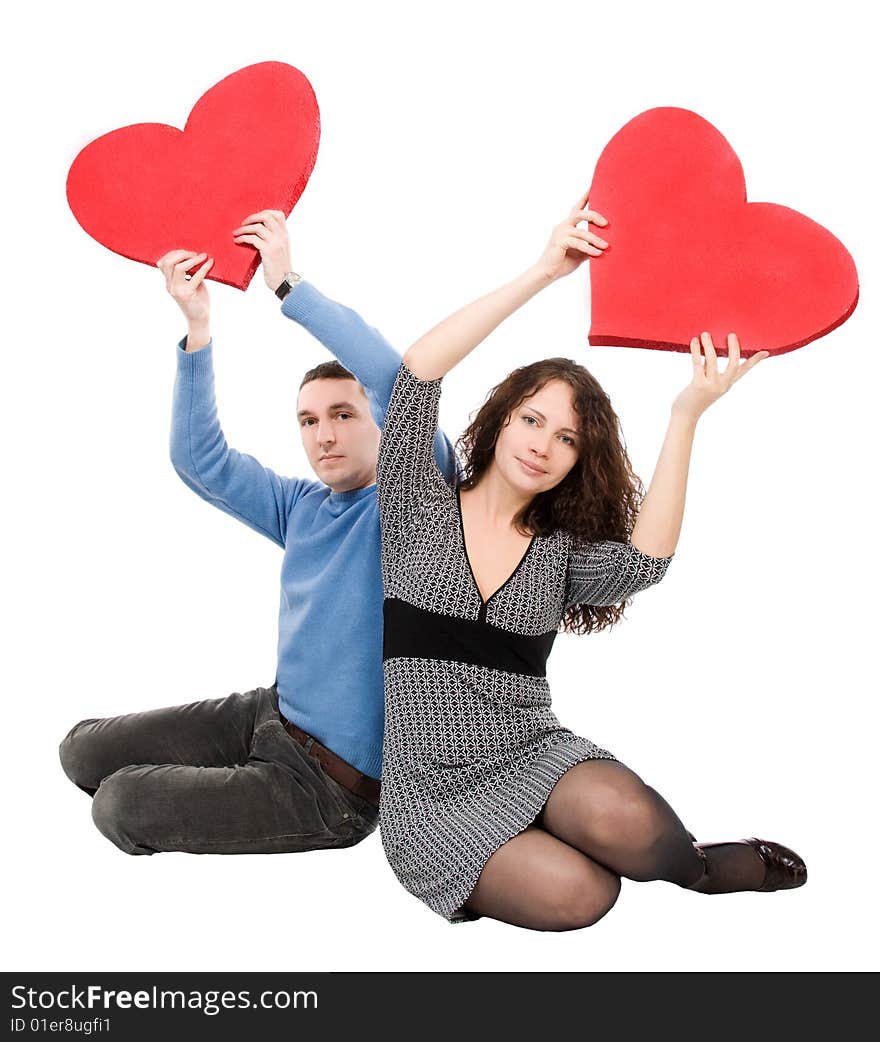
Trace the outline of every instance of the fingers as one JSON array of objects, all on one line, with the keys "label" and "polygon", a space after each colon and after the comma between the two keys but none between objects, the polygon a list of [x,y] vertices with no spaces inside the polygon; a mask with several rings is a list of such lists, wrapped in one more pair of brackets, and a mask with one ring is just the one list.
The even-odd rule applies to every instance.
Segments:
[{"label": "fingers", "polygon": [[271,224],[275,224],[286,221],[284,213],[279,210],[264,210],[249,215],[243,219],[242,225],[260,222]]},{"label": "fingers", "polygon": [[[213,264],[213,259],[208,259],[207,253],[196,253],[192,251],[176,250],[163,255],[157,263],[165,278],[166,288],[172,296],[179,300],[182,296],[198,289]],[[193,275],[188,274],[196,265],[201,265]]]},{"label": "fingers", "polygon": [[707,376],[713,376],[718,373],[717,356],[711,336],[708,332],[704,331],[701,335],[700,340],[705,356],[705,365]]},{"label": "fingers", "polygon": [[728,386],[737,380],[740,360],[740,347],[738,339],[735,333],[729,333],[727,337],[728,356],[728,360],[724,375],[728,382]]},{"label": "fingers", "polygon": [[193,292],[198,288],[212,266],[214,262],[213,258],[209,258],[189,279],[189,287]]},{"label": "fingers", "polygon": [[192,268],[198,262],[207,257],[207,253],[203,252],[201,253],[189,253],[178,261],[174,263],[172,267],[175,272],[185,272]]},{"label": "fingers", "polygon": [[250,223],[241,226],[233,231],[233,237],[237,239],[244,235],[251,235],[265,242],[271,241],[271,230],[264,223]]},{"label": "fingers", "polygon": [[571,231],[559,240],[559,245],[566,250],[576,250],[591,256],[601,256],[603,252],[603,248],[597,246],[583,238],[577,237],[574,233],[578,230]]},{"label": "fingers", "polygon": [[[279,210],[264,210],[247,216],[239,227],[233,230],[232,234],[236,242],[246,242],[259,248],[261,243],[271,243],[273,239],[287,234],[285,214]],[[252,238],[243,238],[250,235]],[[262,241],[254,241],[254,238]]]},{"label": "fingers", "polygon": [[770,355],[770,351],[761,351],[751,356],[739,366],[735,379],[738,379],[747,372]]},{"label": "fingers", "polygon": [[[770,356],[770,352],[765,350],[755,353],[745,361],[741,360],[741,347],[736,333],[729,333],[727,337],[728,363],[722,375],[725,390],[761,361]],[[703,332],[700,338],[693,337],[690,342],[690,348],[693,365],[695,370],[703,368],[704,359],[701,354],[701,348],[705,355],[705,370],[707,377],[717,373],[717,353],[709,332]]]},{"label": "fingers", "polygon": [[258,250],[265,261],[270,250],[287,248],[287,228],[283,212],[276,210],[265,210],[248,216],[241,225],[232,232],[233,239],[236,244],[245,244],[253,246]]},{"label": "fingers", "polygon": [[584,208],[580,208],[572,211],[570,219],[574,223],[585,221],[599,225],[601,227],[607,226],[608,222],[606,218],[596,211]]},{"label": "fingers", "polygon": [[[603,252],[609,245],[606,240],[585,228],[571,226],[571,220],[561,222],[554,230],[552,241],[560,247],[566,250],[575,250],[592,257],[601,256]],[[582,211],[578,211],[572,215],[572,220],[577,218]]]},{"label": "fingers", "polygon": [[[588,197],[584,196],[579,202],[579,206],[572,210],[568,218],[554,227],[547,248],[551,266],[557,278],[559,273],[558,266],[562,263],[565,274],[573,270],[587,257],[593,258],[600,257],[609,244],[605,239],[589,230],[587,225],[591,222],[603,226],[608,224],[607,220],[599,214],[584,208]],[[572,252],[583,255],[578,259],[571,256]],[[561,257],[556,251],[565,251]]]},{"label": "fingers", "polygon": [[170,275],[166,274],[166,281],[170,281],[179,285],[183,281],[190,281],[191,277],[188,273],[196,264],[200,263],[207,257],[207,253],[199,253],[183,259],[173,265]]},{"label": "fingers", "polygon": [[770,355],[770,351],[761,351],[754,354],[745,361],[741,363],[741,350],[738,338],[735,333],[729,333],[727,338],[728,350],[728,365],[724,376],[730,375],[730,385],[759,363]]},{"label": "fingers", "polygon": [[193,251],[181,250],[173,250],[162,256],[157,262],[157,266],[168,278],[175,265],[188,258],[192,259],[200,255]]},{"label": "fingers", "polygon": [[703,365],[703,361],[700,348],[700,340],[695,335],[690,342],[690,347],[693,365],[695,370],[702,371]]},{"label": "fingers", "polygon": [[589,231],[585,228],[571,228],[567,225],[562,225],[566,238],[573,239],[580,239],[589,244],[597,248],[600,252],[609,246],[601,236],[592,231]]},{"label": "fingers", "polygon": [[607,248],[609,243],[594,233],[584,228],[577,227],[573,229],[567,228],[567,235],[582,239],[601,249]]}]

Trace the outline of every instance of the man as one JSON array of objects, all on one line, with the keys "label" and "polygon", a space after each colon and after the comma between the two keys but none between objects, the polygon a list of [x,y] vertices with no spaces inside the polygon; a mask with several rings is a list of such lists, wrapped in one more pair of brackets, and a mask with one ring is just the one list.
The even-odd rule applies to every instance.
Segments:
[{"label": "man", "polygon": [[[92,816],[99,830],[125,852],[270,853],[352,846],[373,831],[377,825],[383,717],[382,646],[382,599],[376,469],[380,428],[401,359],[381,335],[350,310],[329,300],[292,271],[286,223],[280,210],[250,214],[234,233],[236,242],[254,245],[260,251],[266,284],[282,299],[282,314],[304,326],[343,362],[327,362],[305,374],[296,404],[303,444],[318,481],[284,478],[227,445],[216,414],[206,278],[213,262],[204,254],[175,250],[158,261],[167,289],[187,318],[188,333],[178,346],[171,443],[171,458],[181,479],[201,497],[283,547],[277,676],[273,686],[219,699],[77,724],[60,744],[64,772],[93,797]],[[438,432],[434,450],[440,469],[451,481],[455,464],[450,442]]]}]

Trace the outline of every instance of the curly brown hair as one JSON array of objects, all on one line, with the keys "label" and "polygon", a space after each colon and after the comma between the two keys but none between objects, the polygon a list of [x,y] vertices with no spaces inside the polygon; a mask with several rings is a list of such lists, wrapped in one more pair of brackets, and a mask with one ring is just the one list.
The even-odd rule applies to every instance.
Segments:
[{"label": "curly brown hair", "polygon": [[[567,358],[550,358],[516,369],[490,391],[487,398],[458,441],[463,470],[461,489],[469,489],[477,485],[492,463],[498,434],[509,422],[514,410],[552,380],[562,380],[573,389],[573,407],[580,421],[581,446],[575,466],[557,486],[535,496],[513,520],[521,533],[545,536],[560,529],[570,534],[575,546],[605,540],[628,542],[644,495],[643,483],[633,472],[618,419],[605,392],[587,369]],[[622,616],[626,601],[610,606],[574,605],[567,607],[560,625],[563,631],[577,633],[595,632],[615,624]]]}]

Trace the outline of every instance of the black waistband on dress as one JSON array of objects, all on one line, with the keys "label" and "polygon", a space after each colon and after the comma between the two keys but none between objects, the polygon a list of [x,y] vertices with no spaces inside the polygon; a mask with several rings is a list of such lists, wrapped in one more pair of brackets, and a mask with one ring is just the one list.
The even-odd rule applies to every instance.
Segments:
[{"label": "black waistband on dress", "polygon": [[473,621],[421,609],[397,598],[386,598],[383,605],[384,619],[383,659],[402,658],[420,658],[467,663],[535,677],[545,677],[546,663],[556,636],[556,630],[535,636],[516,634],[480,621]]}]

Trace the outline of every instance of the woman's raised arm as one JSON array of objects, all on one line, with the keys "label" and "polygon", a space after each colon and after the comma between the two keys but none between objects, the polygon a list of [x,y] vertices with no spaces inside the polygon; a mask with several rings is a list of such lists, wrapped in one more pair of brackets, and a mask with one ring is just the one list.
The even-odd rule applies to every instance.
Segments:
[{"label": "woman's raised arm", "polygon": [[586,209],[587,197],[582,197],[565,220],[554,228],[549,241],[537,263],[510,282],[471,303],[448,317],[415,342],[404,355],[404,362],[413,374],[424,381],[443,377],[493,331],[497,326],[538,292],[555,280],[574,271],[589,256],[600,256],[608,243],[591,231],[577,227],[582,221],[604,226],[608,223],[600,214]]},{"label": "woman's raised arm", "polygon": [[674,400],[669,426],[651,482],[642,504],[630,541],[640,552],[656,557],[671,556],[676,549],[683,517],[689,464],[696,424],[701,414],[742,376],[770,354],[766,351],[758,352],[741,364],[738,339],[734,333],[728,334],[728,364],[723,372],[719,372],[716,352],[710,335],[704,332],[700,338],[693,337],[690,345],[693,364],[693,380]]}]

